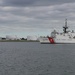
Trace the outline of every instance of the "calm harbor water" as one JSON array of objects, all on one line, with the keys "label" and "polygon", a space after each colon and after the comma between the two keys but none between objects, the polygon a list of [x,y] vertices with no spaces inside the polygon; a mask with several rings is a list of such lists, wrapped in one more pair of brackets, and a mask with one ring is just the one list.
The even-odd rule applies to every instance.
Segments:
[{"label": "calm harbor water", "polygon": [[38,42],[0,42],[0,75],[75,75],[75,44],[41,44]]}]

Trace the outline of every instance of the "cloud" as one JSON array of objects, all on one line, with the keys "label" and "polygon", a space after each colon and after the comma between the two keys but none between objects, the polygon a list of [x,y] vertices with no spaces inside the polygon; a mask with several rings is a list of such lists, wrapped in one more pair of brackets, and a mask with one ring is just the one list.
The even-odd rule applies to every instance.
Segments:
[{"label": "cloud", "polygon": [[66,3],[59,5],[46,6],[42,6],[36,7],[38,6],[34,7],[14,7],[10,6],[12,7],[8,6],[4,7],[0,7],[1,10],[0,19],[1,22],[0,23],[15,25],[15,24],[18,25],[22,25],[20,26],[25,25],[27,27],[40,27],[38,28],[43,27],[44,27],[45,24],[48,26],[54,23],[60,25],[58,23],[65,19],[65,18],[69,18],[70,19],[74,18],[75,14],[74,15],[75,9],[74,11],[75,7],[75,3]]},{"label": "cloud", "polygon": [[28,32],[29,33],[34,32],[32,33],[36,32],[37,34],[39,33],[46,32],[44,33],[48,32],[54,28],[58,29],[62,30],[61,29],[64,24],[65,18],[69,19],[68,20],[68,25],[70,26],[72,25],[74,29],[75,20],[74,22],[75,18],[75,1],[73,0],[62,0],[64,1],[56,0],[57,1],[51,0],[3,0],[1,1],[0,2],[0,6],[1,4],[0,9],[0,32],[11,33],[11,32],[18,33],[16,32],[21,33],[22,31],[22,33],[26,32],[24,33]]},{"label": "cloud", "polygon": [[75,7],[75,3],[67,3],[59,5],[46,6],[32,7],[11,7],[13,6],[9,7],[11,6],[3,7],[2,7],[1,11],[2,13],[0,17],[0,21],[4,23],[6,23],[7,21],[7,23],[23,25],[33,27],[38,27],[43,26],[43,28],[45,24],[48,25],[52,23],[54,23],[52,22],[59,24],[57,23],[61,22],[62,19],[69,18],[74,18],[75,14],[74,16],[75,10],[74,11]]},{"label": "cloud", "polygon": [[65,3],[75,2],[75,0],[2,0],[2,5],[13,6],[41,6],[54,5]]}]

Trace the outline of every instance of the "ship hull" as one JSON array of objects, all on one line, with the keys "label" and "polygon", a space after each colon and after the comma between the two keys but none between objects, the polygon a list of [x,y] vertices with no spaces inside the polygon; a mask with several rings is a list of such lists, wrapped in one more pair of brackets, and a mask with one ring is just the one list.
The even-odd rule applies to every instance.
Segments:
[{"label": "ship hull", "polygon": [[61,39],[59,41],[59,39],[48,37],[44,37],[46,38],[40,38],[40,40],[39,40],[41,44],[71,44],[75,43],[75,39],[63,39],[65,40]]},{"label": "ship hull", "polygon": [[39,39],[40,43],[43,44],[50,44],[50,42],[48,38],[44,37],[43,37]]},{"label": "ship hull", "polygon": [[55,43],[53,38],[49,37],[43,37],[39,39],[40,43],[43,44],[54,44]]}]

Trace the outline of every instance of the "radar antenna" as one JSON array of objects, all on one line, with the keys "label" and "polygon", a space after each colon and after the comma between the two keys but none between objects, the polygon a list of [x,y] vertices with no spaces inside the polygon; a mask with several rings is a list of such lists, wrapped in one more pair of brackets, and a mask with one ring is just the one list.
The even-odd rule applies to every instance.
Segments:
[{"label": "radar antenna", "polygon": [[65,26],[63,26],[63,29],[64,33],[67,33],[68,26],[67,25],[67,19],[65,19]]}]

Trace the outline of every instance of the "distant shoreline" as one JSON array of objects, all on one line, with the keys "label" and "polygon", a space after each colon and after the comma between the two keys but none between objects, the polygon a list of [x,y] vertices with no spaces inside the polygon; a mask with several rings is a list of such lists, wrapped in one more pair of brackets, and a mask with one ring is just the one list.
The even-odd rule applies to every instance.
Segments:
[{"label": "distant shoreline", "polygon": [[36,40],[37,41],[29,40],[0,40],[0,42],[40,42]]}]

